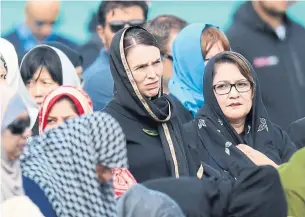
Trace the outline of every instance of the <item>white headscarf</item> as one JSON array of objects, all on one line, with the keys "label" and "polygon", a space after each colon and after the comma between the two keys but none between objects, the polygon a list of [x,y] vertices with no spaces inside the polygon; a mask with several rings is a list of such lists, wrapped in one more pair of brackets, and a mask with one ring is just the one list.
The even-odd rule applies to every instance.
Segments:
[{"label": "white headscarf", "polygon": [[7,67],[7,72],[6,81],[9,87],[11,87],[13,91],[18,93],[21,97],[23,101],[27,108],[29,115],[31,119],[31,127],[33,127],[35,123],[39,110],[39,106],[37,105],[24,84],[19,70],[18,59],[16,51],[13,45],[8,41],[2,38],[0,38],[0,52],[2,55],[6,63]]},{"label": "white headscarf", "polygon": [[[0,52],[6,62],[8,70],[7,71],[6,81],[9,86],[13,88],[13,90],[20,94],[26,106],[30,116],[31,120],[31,127],[33,127],[35,123],[38,116],[39,108],[35,101],[28,91],[22,79],[18,65],[18,58],[14,46],[8,41],[0,37]],[[26,56],[38,47],[45,46],[52,48],[56,52],[59,57],[61,63],[63,75],[62,74],[63,80],[63,85],[74,86],[78,88],[81,88],[80,80],[74,67],[72,63],[64,53],[58,49],[47,45],[38,45],[31,49],[23,58],[21,64],[22,65]]]},{"label": "white headscarf", "polygon": [[42,44],[43,45],[38,45],[33,48],[25,54],[22,60],[20,67],[20,69],[27,55],[32,52],[39,47],[48,47],[54,50],[57,54],[59,58],[61,63],[62,69],[63,75],[62,73],[63,80],[63,84],[61,85],[69,86],[73,86],[77,88],[81,88],[80,80],[74,66],[73,65],[67,56],[60,50],[54,47],[48,45]]},{"label": "white headscarf", "polygon": [[[23,195],[24,193],[22,185],[22,178],[21,173],[20,164],[19,160],[9,160],[8,156],[3,147],[3,144],[1,140],[1,203],[13,197]],[[0,120],[1,130],[1,135],[8,126],[21,114],[26,111],[26,107],[21,97],[15,92],[10,88],[4,84],[0,86],[0,102],[1,108],[0,106],[1,116]]]}]

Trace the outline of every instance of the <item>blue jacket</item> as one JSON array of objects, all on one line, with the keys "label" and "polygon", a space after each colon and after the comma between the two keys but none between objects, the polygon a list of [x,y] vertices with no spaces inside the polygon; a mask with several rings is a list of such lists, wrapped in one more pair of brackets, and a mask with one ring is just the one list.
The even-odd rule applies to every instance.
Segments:
[{"label": "blue jacket", "polygon": [[92,65],[83,73],[84,85],[84,89],[88,94],[92,100],[93,106],[94,111],[99,111],[103,109],[113,97],[114,82],[112,76],[110,69],[109,58],[109,53],[105,49],[101,49],[100,53],[98,57]]},{"label": "blue jacket", "polygon": [[24,176],[23,177],[23,186],[25,193],[25,195],[29,197],[32,201],[40,210],[42,214],[46,217],[57,217],[57,216],[52,206],[44,192],[40,187],[38,184],[37,184],[32,180]]}]

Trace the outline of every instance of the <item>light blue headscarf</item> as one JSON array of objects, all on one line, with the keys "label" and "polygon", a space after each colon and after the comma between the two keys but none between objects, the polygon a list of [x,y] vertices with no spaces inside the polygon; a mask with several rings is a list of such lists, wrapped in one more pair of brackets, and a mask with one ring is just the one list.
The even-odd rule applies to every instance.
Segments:
[{"label": "light blue headscarf", "polygon": [[182,103],[184,107],[188,110],[195,116],[199,108],[203,106],[204,102],[203,93],[203,78],[205,67],[204,58],[202,54],[201,37],[203,30],[207,27],[211,26],[219,28],[210,24],[194,23],[196,24],[191,24],[184,28],[178,35],[174,41],[172,49],[173,53],[173,57],[174,69],[173,75],[169,83],[169,92],[173,95]]}]

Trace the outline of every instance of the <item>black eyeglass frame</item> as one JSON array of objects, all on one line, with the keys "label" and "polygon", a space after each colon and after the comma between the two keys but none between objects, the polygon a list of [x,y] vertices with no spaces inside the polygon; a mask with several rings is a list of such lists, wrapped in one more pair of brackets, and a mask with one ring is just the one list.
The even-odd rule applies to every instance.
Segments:
[{"label": "black eyeglass frame", "polygon": [[230,88],[228,92],[226,93],[219,94],[216,90],[216,87],[218,84],[213,85],[213,88],[216,93],[216,94],[221,95],[226,95],[230,93],[232,89],[233,86],[235,88],[237,92],[241,93],[245,93],[249,91],[253,88],[254,84],[253,83],[247,80],[247,82],[249,82],[250,86],[251,87],[247,90],[243,91],[239,91],[237,87],[236,86],[238,83],[233,84],[229,83],[225,83],[230,85]]}]

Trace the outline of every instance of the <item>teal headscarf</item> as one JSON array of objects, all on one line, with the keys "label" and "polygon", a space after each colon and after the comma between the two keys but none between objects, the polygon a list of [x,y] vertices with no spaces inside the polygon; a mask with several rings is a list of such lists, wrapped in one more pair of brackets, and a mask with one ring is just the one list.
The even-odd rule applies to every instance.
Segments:
[{"label": "teal headscarf", "polygon": [[210,24],[196,23],[195,24],[191,24],[184,28],[178,35],[174,41],[172,49],[173,53],[173,60],[174,68],[173,75],[169,83],[169,92],[173,95],[182,103],[184,107],[188,110],[195,116],[199,108],[203,106],[204,102],[203,93],[203,78],[205,67],[204,58],[202,52],[201,41],[201,37],[202,33],[205,28],[210,26],[218,28],[218,27]]}]

